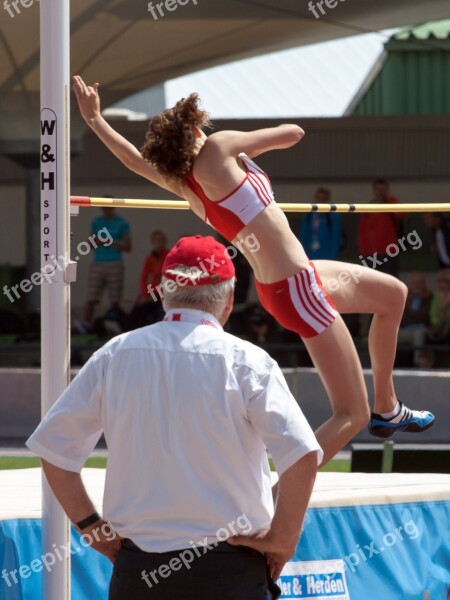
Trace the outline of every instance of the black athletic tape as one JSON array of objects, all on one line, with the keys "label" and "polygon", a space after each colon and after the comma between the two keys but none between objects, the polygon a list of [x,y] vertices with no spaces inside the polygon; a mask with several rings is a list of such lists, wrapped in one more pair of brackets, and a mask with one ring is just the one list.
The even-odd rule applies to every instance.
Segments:
[{"label": "black athletic tape", "polygon": [[311,211],[314,212],[318,211],[318,205],[316,204],[311,204]]},{"label": "black athletic tape", "polygon": [[334,212],[337,211],[337,208],[335,204],[330,204],[330,212]]},{"label": "black athletic tape", "polygon": [[349,204],[349,212],[354,212],[356,211],[356,207],[355,204]]}]

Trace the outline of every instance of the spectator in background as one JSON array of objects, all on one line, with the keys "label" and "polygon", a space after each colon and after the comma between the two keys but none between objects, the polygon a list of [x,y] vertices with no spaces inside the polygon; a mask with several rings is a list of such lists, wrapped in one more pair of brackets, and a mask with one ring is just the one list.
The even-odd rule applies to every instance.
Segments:
[{"label": "spectator in background", "polygon": [[417,350],[414,360],[415,365],[420,369],[429,369],[434,367],[436,360],[436,356],[432,349],[426,348],[422,348],[424,349]]},{"label": "spectator in background", "polygon": [[432,249],[436,254],[439,262],[439,267],[443,269],[450,268],[450,221],[446,220],[442,213],[424,213],[424,223],[431,233],[433,238]]},{"label": "spectator in background", "polygon": [[273,318],[260,304],[254,304],[248,307],[247,316],[246,336],[249,341],[257,345],[262,345],[279,341],[277,325]]},{"label": "spectator in background", "polygon": [[219,234],[217,237],[219,242],[223,244],[228,249],[236,271],[236,282],[234,294],[234,297],[235,309],[240,305],[245,305],[248,297],[252,276],[252,270],[247,260],[243,254],[235,248],[233,248],[225,238]]},{"label": "spectator in background", "polygon": [[[129,224],[125,219],[117,215],[113,207],[102,207],[103,215],[95,218],[92,223],[91,232],[95,237],[94,262],[90,265],[88,281],[88,296],[84,312],[84,324],[91,328],[96,304],[100,301],[103,291],[107,288],[111,304],[108,313],[121,312],[120,303],[122,298],[124,278],[124,267],[122,259],[122,253],[131,251],[131,241]],[[102,237],[97,234],[105,228],[112,239],[112,243],[102,245],[99,241]]]},{"label": "spectator in background", "polygon": [[423,273],[416,272],[411,274],[408,289],[408,295],[398,337],[399,344],[409,344],[417,348],[421,347],[424,345],[430,320],[429,312],[430,313],[432,298],[432,294],[428,288]]},{"label": "spectator in background", "polygon": [[[277,344],[283,341],[283,335],[285,331],[281,330],[274,318],[258,303],[253,303],[248,305],[243,314],[243,325],[241,333],[241,337],[258,346],[265,348],[280,366],[298,366],[298,360],[295,360],[297,355],[295,351],[288,351],[281,349],[275,349],[270,345]],[[294,342],[298,345],[299,340],[297,336]]]},{"label": "spectator in background", "polygon": [[431,326],[428,333],[428,337],[431,342],[438,343],[450,343],[450,269],[444,269],[438,272],[437,283],[438,290],[433,296],[430,313],[430,318]]},{"label": "spectator in background", "polygon": [[[401,213],[368,213],[361,215],[358,233],[358,244],[360,255],[360,259],[365,259],[366,257],[376,257],[377,261],[381,261],[382,264],[371,262],[369,258],[368,266],[373,266],[380,271],[397,277],[399,270],[399,256],[388,256],[387,248],[392,244],[397,245],[400,236],[401,220],[403,216]],[[391,204],[398,203],[398,199],[390,194],[388,182],[384,179],[378,179],[373,182],[373,199],[370,203],[385,204]]]},{"label": "spectator in background", "polygon": [[[312,260],[323,259],[338,260],[342,242],[342,229],[341,218],[338,213],[321,213],[313,212],[304,215],[301,222],[300,236],[300,240],[307,254]],[[314,202],[318,204],[330,203],[330,190],[320,187],[315,191]]]},{"label": "spectator in background", "polygon": [[239,252],[233,259],[233,263],[235,267],[237,280],[234,293],[234,301],[236,305],[241,304],[245,304],[247,301],[251,280],[252,272],[247,260],[244,255]]},{"label": "spectator in background", "polygon": [[168,242],[166,234],[160,230],[155,230],[150,234],[151,251],[144,261],[140,276],[140,290],[138,299],[129,317],[128,324],[128,329],[134,329],[152,324],[162,319],[164,314],[160,297],[157,289],[161,282],[162,274],[162,268],[165,258],[168,253]]},{"label": "spectator in background", "polygon": [[151,233],[150,240],[152,247],[151,253],[147,257],[142,268],[140,278],[140,294],[139,301],[142,302],[148,301],[150,297],[148,287],[151,286],[154,291],[161,282],[162,272],[162,266],[168,253],[167,243],[168,243],[166,234],[160,230],[156,230]]}]

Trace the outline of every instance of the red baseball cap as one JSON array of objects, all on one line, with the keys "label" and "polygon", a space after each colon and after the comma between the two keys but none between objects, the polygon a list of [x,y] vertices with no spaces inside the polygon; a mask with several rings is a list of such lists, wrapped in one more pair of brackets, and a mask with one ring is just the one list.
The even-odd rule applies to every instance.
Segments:
[{"label": "red baseball cap", "polygon": [[[170,251],[166,257],[162,269],[162,274],[167,278],[173,280],[182,285],[200,285],[221,283],[235,277],[235,268],[226,247],[211,236],[197,236],[182,237]],[[174,269],[182,265],[192,267],[192,275],[188,274],[184,277]]]}]

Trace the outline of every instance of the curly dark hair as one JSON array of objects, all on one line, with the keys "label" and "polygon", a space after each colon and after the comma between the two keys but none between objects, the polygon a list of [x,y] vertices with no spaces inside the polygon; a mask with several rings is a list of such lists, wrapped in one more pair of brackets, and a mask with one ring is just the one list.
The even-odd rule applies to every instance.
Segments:
[{"label": "curly dark hair", "polygon": [[179,100],[173,108],[167,110],[151,119],[147,130],[145,143],[140,150],[144,159],[152,163],[163,177],[167,179],[175,179],[184,183],[193,163],[195,156],[194,146],[197,137],[195,127],[201,128],[210,125],[208,113],[198,107],[200,100],[197,93],[192,93],[186,98]]}]

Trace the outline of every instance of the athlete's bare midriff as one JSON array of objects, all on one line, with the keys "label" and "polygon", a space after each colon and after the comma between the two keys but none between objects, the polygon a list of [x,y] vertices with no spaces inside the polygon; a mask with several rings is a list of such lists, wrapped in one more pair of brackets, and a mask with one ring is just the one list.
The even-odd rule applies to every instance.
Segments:
[{"label": "athlete's bare midriff", "polygon": [[[257,217],[244,227],[232,242],[245,256],[253,270],[256,278],[261,283],[272,283],[286,278],[297,273],[308,266],[309,261],[301,244],[290,228],[287,218],[276,202],[272,202]],[[191,190],[185,188],[183,195],[190,205],[194,213],[204,221],[205,215],[203,204]]]},{"label": "athlete's bare midriff", "polygon": [[272,202],[269,206],[244,228],[232,242],[245,256],[253,270],[256,278],[260,283],[271,283],[285,279],[306,268],[309,264],[308,258],[301,244],[291,230],[286,216],[276,203]]}]

